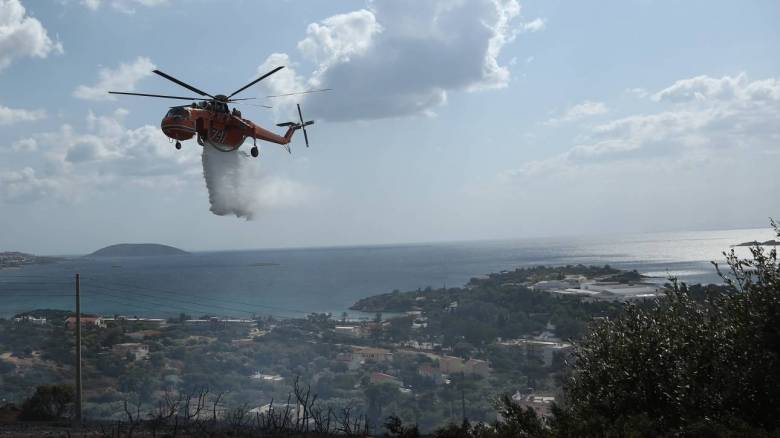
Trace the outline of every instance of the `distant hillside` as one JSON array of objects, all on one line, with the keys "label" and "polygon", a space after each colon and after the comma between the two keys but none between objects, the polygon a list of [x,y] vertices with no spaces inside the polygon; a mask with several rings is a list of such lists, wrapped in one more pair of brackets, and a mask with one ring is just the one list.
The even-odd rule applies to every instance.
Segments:
[{"label": "distant hillside", "polygon": [[158,256],[185,255],[189,253],[180,249],[170,246],[158,244],[145,243],[143,244],[118,244],[109,246],[98,250],[86,257],[124,257],[147,256]]},{"label": "distant hillside", "polygon": [[759,245],[760,246],[780,246],[780,241],[772,240],[766,240],[768,241],[760,242],[756,241],[746,242],[735,245],[740,247],[745,246],[749,246],[747,247]]}]

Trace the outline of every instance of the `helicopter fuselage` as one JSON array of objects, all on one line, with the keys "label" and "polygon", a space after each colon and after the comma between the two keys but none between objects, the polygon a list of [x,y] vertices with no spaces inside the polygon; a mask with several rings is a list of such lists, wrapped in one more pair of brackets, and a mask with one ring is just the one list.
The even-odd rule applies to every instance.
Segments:
[{"label": "helicopter fuselage", "polygon": [[202,108],[203,105],[194,104],[190,106],[183,106],[173,107],[163,118],[161,122],[161,128],[164,134],[175,141],[182,141],[191,139],[197,136],[197,142],[203,146],[210,146],[221,151],[228,152],[235,151],[243,144],[247,137],[285,145],[289,143],[295,129],[291,128],[282,136],[269,131],[242,117],[239,111],[228,112],[226,104],[223,108],[214,108],[215,104],[210,108]]}]

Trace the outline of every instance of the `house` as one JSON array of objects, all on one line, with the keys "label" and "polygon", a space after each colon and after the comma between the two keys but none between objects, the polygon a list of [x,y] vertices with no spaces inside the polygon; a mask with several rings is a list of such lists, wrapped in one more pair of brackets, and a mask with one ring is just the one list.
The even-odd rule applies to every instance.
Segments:
[{"label": "house", "polygon": [[[102,317],[94,315],[81,315],[81,326],[91,326],[101,328],[105,328],[106,326],[104,319]],[[76,325],[76,315],[71,315],[66,318],[65,322],[68,329],[75,329]]]},{"label": "house", "polygon": [[211,324],[218,325],[236,325],[250,327],[256,324],[255,320],[247,319],[223,319],[216,317],[208,317],[210,318],[198,319],[190,319],[183,321],[188,324],[199,325]]},{"label": "house", "polygon": [[166,320],[158,318],[147,318],[135,316],[130,316],[116,315],[118,316],[102,318],[106,325],[110,326],[121,325],[130,323],[137,327],[144,329],[153,329],[158,328],[166,324]]},{"label": "house", "polygon": [[[573,286],[572,282],[563,280],[545,280],[534,283],[531,287],[536,290],[548,291],[559,290],[564,290],[572,287]],[[579,283],[576,283],[576,286],[579,286]]]},{"label": "house", "polygon": [[112,348],[112,353],[118,356],[123,357],[132,356],[134,361],[142,360],[148,358],[149,354],[149,349],[147,345],[140,343],[123,343],[119,344],[115,344]]},{"label": "house", "polygon": [[352,337],[359,337],[361,334],[361,330],[359,326],[355,326],[337,325],[334,329],[334,333]]},{"label": "house", "polygon": [[359,357],[362,361],[383,362],[388,361],[392,359],[392,354],[388,349],[370,347],[355,346],[353,349],[353,355]]},{"label": "house", "polygon": [[[289,421],[295,422],[298,418],[302,422],[306,408],[301,404],[267,404],[252,409],[248,411],[250,418],[261,416],[270,416],[281,419],[286,417],[288,422]],[[308,422],[313,423],[313,419],[309,417]]]},{"label": "house", "polygon": [[457,310],[458,308],[458,301],[453,301],[447,306],[443,309],[447,312],[453,312]]},{"label": "house", "polygon": [[34,316],[30,315],[25,315],[25,316],[14,318],[15,322],[21,322],[28,323],[36,325],[46,325],[47,321],[47,317],[42,317],[38,318]]},{"label": "house", "polygon": [[532,358],[541,361],[546,366],[550,366],[555,355],[565,353],[572,348],[571,344],[552,339],[521,339],[503,340],[500,344],[506,346],[515,346],[523,349],[527,358]]},{"label": "house", "polygon": [[534,394],[523,395],[518,391],[512,396],[512,400],[516,402],[521,408],[532,408],[539,417],[549,417],[551,414],[551,408],[555,401],[555,397],[546,395]]},{"label": "house", "polygon": [[251,379],[259,381],[265,382],[276,383],[281,382],[285,379],[281,375],[271,374],[264,374],[259,372],[255,372],[251,377]]}]

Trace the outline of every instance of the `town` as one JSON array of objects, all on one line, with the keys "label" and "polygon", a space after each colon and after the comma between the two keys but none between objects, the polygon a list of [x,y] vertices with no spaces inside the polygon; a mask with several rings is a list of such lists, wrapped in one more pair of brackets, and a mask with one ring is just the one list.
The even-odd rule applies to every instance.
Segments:
[{"label": "town", "polygon": [[[465,418],[489,423],[496,420],[495,400],[502,394],[510,394],[513,400],[545,417],[560,391],[561,372],[574,341],[584,335],[590,321],[619,314],[624,300],[645,298],[661,292],[661,287],[646,282],[639,274],[606,267],[569,266],[556,268],[540,267],[507,271],[473,279],[463,288],[429,288],[406,292],[395,291],[357,301],[352,309],[375,313],[371,319],[353,320],[348,315],[312,314],[304,318],[257,317],[250,319],[182,314],[169,318],[111,315],[82,315],[86,415],[92,418],[114,418],[124,411],[119,407],[127,401],[150,405],[170,391],[191,392],[205,387],[220,395],[223,406],[244,406],[251,412],[266,412],[274,400],[286,400],[296,380],[308,385],[322,402],[336,407],[357,406],[375,425],[391,414],[428,431]],[[36,310],[0,322],[0,402],[22,401],[37,384],[73,381],[75,315],[66,310]]]}]

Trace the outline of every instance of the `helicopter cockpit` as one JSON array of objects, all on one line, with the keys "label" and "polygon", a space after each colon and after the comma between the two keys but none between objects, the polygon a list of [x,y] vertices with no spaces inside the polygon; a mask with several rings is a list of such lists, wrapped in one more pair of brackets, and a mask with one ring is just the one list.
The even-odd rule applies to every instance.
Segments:
[{"label": "helicopter cockpit", "polygon": [[193,104],[193,108],[197,108],[202,109],[213,112],[222,113],[229,113],[230,111],[228,107],[227,103],[215,101],[201,101]]}]

